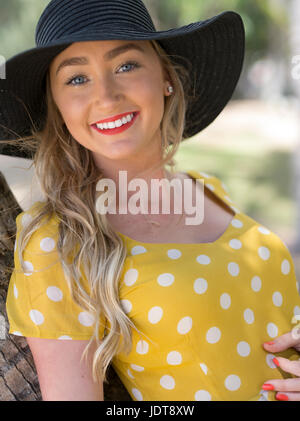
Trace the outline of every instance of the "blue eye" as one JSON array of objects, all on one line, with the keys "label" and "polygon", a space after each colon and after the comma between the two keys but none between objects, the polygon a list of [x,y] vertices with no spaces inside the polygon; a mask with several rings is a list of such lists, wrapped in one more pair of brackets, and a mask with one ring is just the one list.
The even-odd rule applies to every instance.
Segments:
[{"label": "blue eye", "polygon": [[[128,69],[128,65],[130,67],[129,70],[127,70],[126,69],[125,72],[128,72],[132,70],[132,66],[133,68],[137,68],[140,67],[137,62],[126,62],[128,63],[124,63],[121,67],[120,65],[120,69],[121,69],[127,66],[127,69]],[[123,73],[124,71],[122,71],[120,72]]]},{"label": "blue eye", "polygon": [[[67,81],[67,85],[74,85],[74,86],[83,84],[85,82],[81,82],[86,78],[84,77],[86,76],[80,75],[73,77]],[[76,81],[78,82],[79,80],[79,83],[76,83]]]},{"label": "blue eye", "polygon": [[[82,85],[86,83],[87,79],[84,75],[73,75],[66,83],[66,85],[71,85],[75,86]],[[135,69],[135,68],[139,68],[141,66],[136,62],[127,62],[123,64],[119,69],[126,69],[124,70],[118,70],[122,73],[127,73]]]}]

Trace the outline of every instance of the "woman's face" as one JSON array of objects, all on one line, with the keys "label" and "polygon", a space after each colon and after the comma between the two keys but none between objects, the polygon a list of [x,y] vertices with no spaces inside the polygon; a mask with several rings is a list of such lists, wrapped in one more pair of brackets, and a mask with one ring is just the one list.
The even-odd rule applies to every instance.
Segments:
[{"label": "woman's face", "polygon": [[[161,148],[160,124],[164,113],[164,96],[169,95],[167,89],[170,83],[164,77],[164,73],[158,57],[149,41],[113,41],[97,41],[74,43],[55,58],[50,67],[50,77],[52,94],[67,127],[74,139],[92,152],[96,162],[100,164],[104,160],[122,160],[135,162],[140,157],[155,155]],[[96,124],[104,120],[112,120],[118,126],[123,123],[121,127],[112,130]],[[134,118],[125,125],[126,117],[134,113]],[[111,124],[105,127],[112,127]]]}]

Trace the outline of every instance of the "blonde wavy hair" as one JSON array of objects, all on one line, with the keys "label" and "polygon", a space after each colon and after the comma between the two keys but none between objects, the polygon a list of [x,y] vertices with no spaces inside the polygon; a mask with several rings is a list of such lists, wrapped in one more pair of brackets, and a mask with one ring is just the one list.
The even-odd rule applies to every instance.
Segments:
[{"label": "blonde wavy hair", "polygon": [[[120,303],[119,294],[119,283],[126,254],[126,249],[122,240],[109,224],[105,214],[98,213],[95,206],[96,184],[103,176],[95,165],[91,151],[85,148],[73,138],[67,129],[51,94],[49,73],[46,85],[47,117],[43,131],[32,130],[32,136],[5,142],[9,144],[22,145],[28,150],[35,151],[33,162],[37,178],[46,199],[37,209],[31,222],[19,232],[18,254],[22,270],[26,272],[23,259],[23,252],[31,236],[42,225],[42,220],[49,221],[53,214],[57,215],[59,221],[57,250],[73,300],[82,308],[94,316],[95,320],[93,335],[83,353],[82,358],[87,356],[88,350],[95,339],[97,348],[93,356],[92,372],[94,381],[103,381],[107,383],[107,370],[112,359],[119,352],[130,353],[132,346],[132,335],[131,328],[142,334],[126,314]],[[157,42],[150,41],[159,57],[162,67],[174,88],[174,94],[165,98],[165,109],[161,124],[162,150],[162,159],[154,168],[160,168],[168,164],[173,171],[175,164],[173,159],[183,138],[186,109],[188,101],[189,82],[187,66],[175,64]],[[100,341],[99,336],[100,316],[104,316],[109,322],[111,327]],[[85,291],[81,282],[82,274],[82,267],[89,286],[89,294]],[[121,347],[120,338],[124,341]]]}]

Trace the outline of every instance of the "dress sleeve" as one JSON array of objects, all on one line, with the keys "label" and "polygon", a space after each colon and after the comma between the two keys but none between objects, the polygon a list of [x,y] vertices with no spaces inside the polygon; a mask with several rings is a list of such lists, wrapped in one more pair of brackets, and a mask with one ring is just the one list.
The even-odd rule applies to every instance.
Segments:
[{"label": "dress sleeve", "polygon": [[[23,253],[23,258],[25,262],[25,272],[22,271],[18,255],[18,241],[20,229],[31,217],[29,210],[18,215],[16,219],[17,230],[14,257],[14,269],[11,276],[6,301],[6,308],[9,324],[9,333],[21,336],[54,339],[64,339],[89,340],[93,333],[95,320],[93,316],[80,307],[72,298],[56,246],[58,238],[58,224],[51,220],[34,232],[27,244]],[[99,338],[103,339],[105,327],[105,318],[100,319]]]}]

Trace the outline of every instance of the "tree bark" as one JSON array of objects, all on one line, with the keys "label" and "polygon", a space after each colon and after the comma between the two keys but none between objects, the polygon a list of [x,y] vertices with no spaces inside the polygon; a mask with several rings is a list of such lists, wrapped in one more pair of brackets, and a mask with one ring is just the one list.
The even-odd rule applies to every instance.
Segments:
[{"label": "tree bark", "polygon": [[[16,228],[15,221],[18,214],[23,212],[9,188],[4,177],[0,171],[0,401],[38,401],[42,400],[38,379],[32,355],[24,337],[8,334],[8,323],[5,306],[8,285],[11,273],[7,268],[13,268],[13,258]],[[132,399],[116,374],[112,366],[109,366],[107,377],[109,384],[104,383],[104,401],[131,401]]]}]

